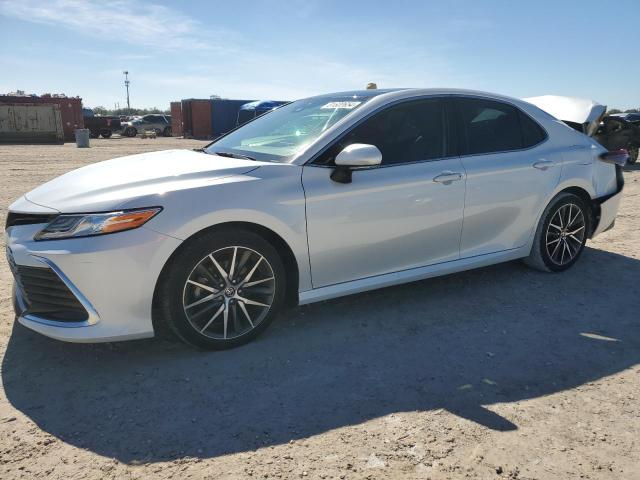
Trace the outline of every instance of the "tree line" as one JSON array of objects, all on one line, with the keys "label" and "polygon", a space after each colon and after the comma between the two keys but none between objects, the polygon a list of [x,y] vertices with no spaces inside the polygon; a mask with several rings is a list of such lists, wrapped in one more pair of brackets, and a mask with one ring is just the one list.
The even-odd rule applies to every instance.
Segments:
[{"label": "tree line", "polygon": [[108,109],[102,106],[97,106],[92,108],[94,114],[106,116],[107,115],[111,116],[132,115],[160,114],[170,114],[170,110],[163,110],[156,107],[150,108],[133,108],[129,109],[125,108],[113,109]]}]

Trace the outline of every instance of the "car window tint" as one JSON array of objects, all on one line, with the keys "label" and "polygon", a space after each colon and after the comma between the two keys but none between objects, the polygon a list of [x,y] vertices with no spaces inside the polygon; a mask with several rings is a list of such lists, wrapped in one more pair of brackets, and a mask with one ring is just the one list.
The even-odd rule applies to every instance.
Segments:
[{"label": "car window tint", "polygon": [[515,107],[499,102],[481,99],[462,98],[458,100],[460,116],[466,140],[466,154],[477,154],[513,150],[523,148],[523,137],[520,125],[519,112]]},{"label": "car window tint", "polygon": [[346,134],[315,163],[333,164],[336,155],[346,146],[356,143],[370,144],[378,147],[382,154],[382,164],[386,165],[435,159],[444,157],[444,123],[443,102],[437,98],[403,103],[386,109],[372,116]]},{"label": "car window tint", "polygon": [[542,127],[535,121],[532,118],[520,111],[519,112],[519,116],[522,130],[523,144],[523,148],[529,148],[543,141],[546,137],[546,133]]}]

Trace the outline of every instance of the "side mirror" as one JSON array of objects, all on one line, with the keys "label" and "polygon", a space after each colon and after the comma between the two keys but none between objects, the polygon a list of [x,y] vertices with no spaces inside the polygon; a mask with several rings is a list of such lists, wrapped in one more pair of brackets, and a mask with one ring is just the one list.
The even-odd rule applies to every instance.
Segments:
[{"label": "side mirror", "polygon": [[623,149],[616,150],[610,151],[603,153],[599,156],[600,160],[604,162],[618,165],[623,166],[625,165],[629,157],[627,150]]},{"label": "side mirror", "polygon": [[351,183],[352,179],[352,172],[351,168],[374,166],[379,165],[382,160],[382,155],[380,151],[376,146],[367,144],[360,144],[356,143],[346,147],[336,156],[335,161],[336,167],[330,177],[334,181],[341,183]]}]

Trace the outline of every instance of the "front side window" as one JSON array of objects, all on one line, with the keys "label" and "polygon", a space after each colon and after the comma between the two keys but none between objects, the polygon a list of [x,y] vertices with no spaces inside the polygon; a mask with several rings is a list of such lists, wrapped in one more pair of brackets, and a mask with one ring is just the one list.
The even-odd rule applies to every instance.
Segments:
[{"label": "front side window", "polygon": [[218,153],[243,156],[263,161],[287,162],[303,151],[329,128],[350,114],[372,97],[352,96],[322,96],[296,101],[281,107],[261,116],[214,142],[204,150],[208,153]]},{"label": "front side window", "polygon": [[500,102],[486,99],[474,98],[458,98],[457,102],[462,131],[462,151],[467,154],[479,154],[517,150],[530,147],[539,143],[547,136],[544,130],[534,121],[514,106]]},{"label": "front side window", "polygon": [[333,166],[336,155],[347,146],[356,143],[376,145],[382,154],[382,165],[406,163],[437,159],[445,156],[444,113],[444,105],[441,99],[427,99],[407,102],[392,106],[372,116],[354,128],[340,139],[314,163]]}]

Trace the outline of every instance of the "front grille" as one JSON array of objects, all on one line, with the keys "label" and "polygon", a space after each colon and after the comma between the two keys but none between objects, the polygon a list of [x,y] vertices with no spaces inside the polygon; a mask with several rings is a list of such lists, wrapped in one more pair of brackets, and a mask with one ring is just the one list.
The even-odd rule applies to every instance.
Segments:
[{"label": "front grille", "polygon": [[5,230],[12,226],[21,225],[37,224],[44,223],[49,223],[58,215],[54,214],[30,214],[14,212],[8,212],[5,226]]},{"label": "front grille", "polygon": [[10,266],[14,274],[15,280],[27,309],[21,313],[35,315],[46,319],[64,322],[79,322],[87,320],[88,314],[86,310],[62,280],[49,267],[33,267],[18,265],[10,261]]}]

